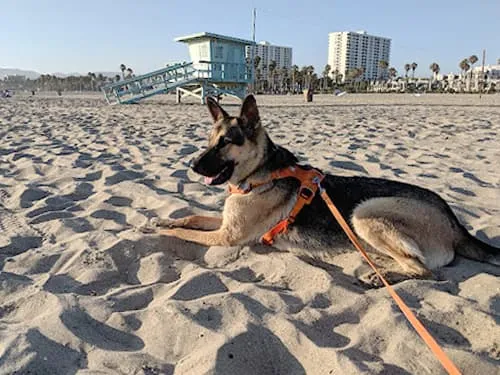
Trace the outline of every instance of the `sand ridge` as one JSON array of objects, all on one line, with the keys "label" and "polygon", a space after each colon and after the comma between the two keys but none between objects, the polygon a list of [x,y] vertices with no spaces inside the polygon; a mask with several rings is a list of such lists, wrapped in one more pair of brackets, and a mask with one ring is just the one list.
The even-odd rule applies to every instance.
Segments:
[{"label": "sand ridge", "polygon": [[[314,263],[260,245],[230,248],[218,247],[206,248],[174,239],[142,234],[135,229],[152,217],[180,217],[192,213],[214,214],[221,208],[226,193],[223,187],[208,187],[189,168],[189,162],[204,147],[211,124],[206,109],[196,104],[175,105],[171,96],[147,101],[139,105],[110,107],[94,95],[76,95],[59,98],[53,96],[0,100],[0,374],[221,374],[436,374],[444,371],[393,304],[384,289],[368,290],[355,279],[367,267],[356,252],[341,253],[329,264]],[[341,98],[318,96],[307,106],[300,97],[257,97],[264,125],[274,140],[294,151],[302,160],[331,173],[366,175],[402,180],[431,188],[447,200],[471,233],[500,248],[500,147],[500,100],[499,96],[381,95],[347,95]],[[395,287],[464,373],[496,374],[500,360],[500,293],[499,268],[459,258],[451,266],[438,271],[438,281],[410,280]],[[236,102],[229,101],[228,112],[237,113]]]}]

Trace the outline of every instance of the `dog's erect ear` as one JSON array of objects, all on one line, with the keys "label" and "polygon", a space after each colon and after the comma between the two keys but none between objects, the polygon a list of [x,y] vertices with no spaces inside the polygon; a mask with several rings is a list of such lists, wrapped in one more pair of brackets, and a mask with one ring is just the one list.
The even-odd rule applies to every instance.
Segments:
[{"label": "dog's erect ear", "polygon": [[251,94],[244,99],[241,109],[240,117],[245,119],[248,127],[255,128],[259,125],[260,119],[256,101],[254,96]]},{"label": "dog's erect ear", "polygon": [[222,119],[230,117],[224,110],[217,102],[214,98],[210,97],[206,98],[207,105],[214,122],[216,122]]}]

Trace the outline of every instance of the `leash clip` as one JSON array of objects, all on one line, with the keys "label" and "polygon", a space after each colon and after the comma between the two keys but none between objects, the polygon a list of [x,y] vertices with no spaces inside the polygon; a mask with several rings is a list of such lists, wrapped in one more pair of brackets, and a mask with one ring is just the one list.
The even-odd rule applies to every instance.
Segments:
[{"label": "leash clip", "polygon": [[320,180],[319,176],[315,176],[312,181],[313,181],[313,183],[317,185],[320,192],[321,194],[324,190],[323,187],[321,185],[321,178]]},{"label": "leash clip", "polygon": [[247,180],[245,180],[245,181],[238,185],[238,189],[242,190],[245,193],[247,193],[251,191],[252,189],[251,185],[249,184]]}]

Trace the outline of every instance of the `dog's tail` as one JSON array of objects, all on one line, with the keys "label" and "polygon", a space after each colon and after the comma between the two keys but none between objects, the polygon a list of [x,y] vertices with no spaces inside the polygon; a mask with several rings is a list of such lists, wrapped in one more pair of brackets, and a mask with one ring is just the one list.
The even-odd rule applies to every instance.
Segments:
[{"label": "dog's tail", "polygon": [[488,244],[480,240],[469,233],[464,229],[464,237],[455,245],[455,250],[458,254],[471,259],[475,260],[500,266],[500,248],[495,247]]}]

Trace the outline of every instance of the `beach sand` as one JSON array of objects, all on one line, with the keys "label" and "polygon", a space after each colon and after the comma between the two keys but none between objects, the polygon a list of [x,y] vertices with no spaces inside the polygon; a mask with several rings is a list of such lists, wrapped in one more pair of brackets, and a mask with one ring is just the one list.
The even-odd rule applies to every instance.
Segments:
[{"label": "beach sand", "polygon": [[[192,213],[216,214],[221,208],[226,194],[224,187],[206,187],[202,178],[189,170],[190,160],[204,148],[211,123],[206,108],[193,102],[175,106],[172,95],[129,106],[107,106],[100,95],[80,95],[20,97],[0,101],[0,340],[0,374],[441,374],[444,370],[392,302],[385,289],[366,289],[355,278],[368,267],[353,248],[342,249],[330,264],[311,264],[293,255],[257,245],[231,248],[198,246],[170,238],[141,234],[137,229],[152,217],[179,217]],[[471,233],[500,248],[500,96],[438,95],[346,95],[342,97],[316,95],[313,103],[303,103],[303,97],[257,97],[263,121],[273,140],[295,151],[301,160],[334,174],[383,177],[418,184],[440,193]],[[497,374],[500,363],[500,268],[460,258],[436,273],[437,280],[408,280],[394,286],[464,374]],[[237,102],[224,99],[229,113],[238,114]]]}]

